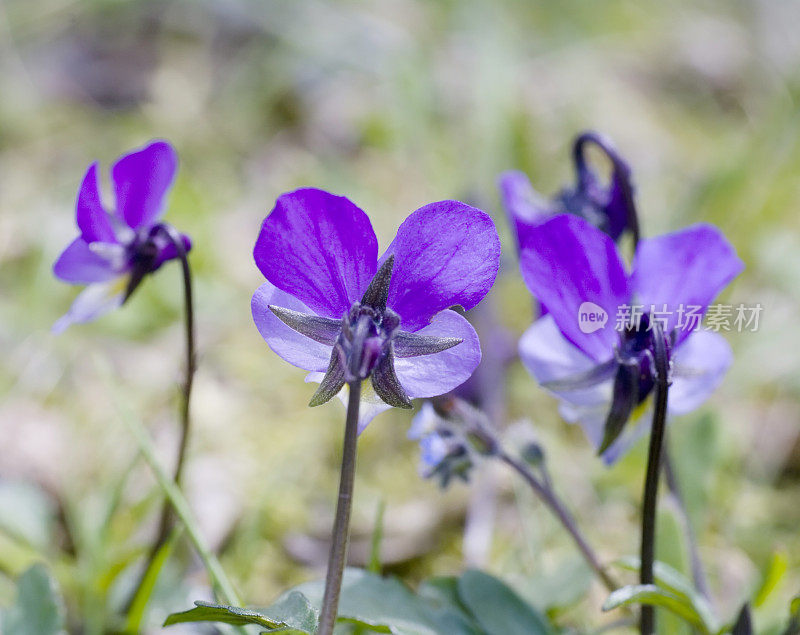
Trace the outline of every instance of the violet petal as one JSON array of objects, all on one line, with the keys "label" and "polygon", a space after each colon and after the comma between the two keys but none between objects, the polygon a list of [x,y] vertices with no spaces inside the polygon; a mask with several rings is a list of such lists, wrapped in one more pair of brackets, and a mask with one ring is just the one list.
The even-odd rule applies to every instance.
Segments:
[{"label": "violet petal", "polygon": [[165,197],[174,179],[178,163],[177,154],[171,145],[165,141],[156,141],[141,149],[121,157],[112,167],[111,173],[116,197],[117,215],[133,230],[153,224],[164,210]]},{"label": "violet petal", "polygon": [[452,306],[459,305],[466,309],[472,308],[480,301],[492,286],[499,268],[500,244],[494,224],[488,214],[458,201],[443,201],[427,205],[413,212],[401,225],[394,240],[382,257],[383,262],[392,254],[395,260],[388,305],[401,316],[403,330],[415,331],[427,325],[435,314]]},{"label": "violet petal", "polygon": [[97,173],[98,164],[94,162],[88,169],[81,184],[76,201],[76,220],[81,233],[81,237],[88,243],[95,242],[114,243],[118,242],[111,222],[111,218],[102,206]]},{"label": "violet petal", "polygon": [[[738,257],[734,248],[716,227],[709,224],[697,224],[679,231],[640,241],[633,261],[631,283],[635,303],[644,305],[646,312],[652,304],[658,312],[666,303],[667,311],[665,333],[669,333],[677,326],[680,307],[700,306],[702,313],[721,290],[743,270],[744,264]],[[680,329],[677,339],[678,344],[687,338],[691,330]]]},{"label": "violet petal", "polygon": [[77,238],[63,251],[53,266],[54,275],[62,280],[72,284],[88,284],[108,281],[116,278],[119,274],[108,260],[94,252],[83,239]]},{"label": "violet petal", "polygon": [[315,313],[326,317],[341,318],[362,295],[372,279],[377,269],[377,240],[369,220],[364,212],[347,199],[321,190],[309,188],[284,194],[279,197],[272,211],[263,222],[254,250],[255,262],[262,273],[273,285],[297,298]]},{"label": "violet petal", "polygon": [[[545,305],[565,337],[581,350],[598,362],[608,361],[618,340],[614,325],[618,307],[629,300],[628,283],[623,264],[613,240],[607,235],[584,220],[573,215],[562,214],[548,220],[531,230],[520,257],[520,265],[523,278],[531,293]],[[587,307],[591,312],[604,313],[607,320],[603,326],[587,334],[579,327],[579,313]]]}]

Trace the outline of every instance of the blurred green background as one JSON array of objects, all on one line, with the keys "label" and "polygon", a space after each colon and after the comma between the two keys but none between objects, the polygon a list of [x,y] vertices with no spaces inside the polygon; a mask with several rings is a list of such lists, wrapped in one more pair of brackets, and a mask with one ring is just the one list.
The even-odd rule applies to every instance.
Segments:
[{"label": "blurred green background", "polygon": [[[167,463],[174,454],[182,345],[179,267],[171,265],[149,280],[122,310],[56,338],[48,330],[76,293],[51,277],[51,264],[74,234],[74,197],[83,172],[94,159],[107,168],[117,156],[158,136],[172,141],[182,161],[166,219],[193,237],[200,363],[194,397],[194,426],[186,488],[204,531],[247,602],[265,605],[287,586],[321,574],[335,496],[343,413],[340,403],[307,409],[313,387],[267,348],[251,322],[248,300],[262,279],[250,255],[259,225],[280,193],[306,184],[345,194],[368,212],[384,247],[406,214],[432,200],[464,198],[493,214],[504,242],[506,267],[494,294],[502,322],[518,336],[531,320],[530,298],[518,277],[511,239],[494,183],[498,172],[512,167],[527,171],[538,190],[549,195],[573,177],[568,158],[572,136],[587,127],[609,134],[633,167],[644,234],[650,235],[698,221],[716,222],[735,244],[748,269],[725,293],[726,302],[763,305],[759,332],[729,333],[737,363],[709,404],[671,426],[671,445],[718,609],[727,618],[764,585],[775,590],[756,611],[760,633],[785,620],[789,598],[800,589],[800,377],[798,319],[800,308],[800,3],[780,1],[561,2],[226,0],[142,1],[1,0],[0,22],[0,605],[14,597],[13,578],[33,561],[44,560],[53,568],[65,595],[74,632],[103,633],[153,529],[159,497],[153,480],[116,415],[92,357],[110,357],[119,384],[151,430]],[[383,567],[413,581],[477,564],[506,579],[535,604],[556,613],[561,624],[585,632],[618,617],[599,613],[605,591],[587,575],[573,547],[543,506],[498,465],[485,468],[473,490],[458,484],[443,492],[417,475],[418,448],[406,439],[410,413],[395,411],[379,416],[361,438],[355,504],[353,558],[363,565],[380,501],[386,502]],[[646,451],[644,442],[612,469],[603,468],[579,430],[561,422],[551,400],[516,363],[509,374],[508,424],[527,421],[546,446],[555,482],[598,551],[608,560],[638,551],[638,513]],[[163,576],[151,622],[209,595],[203,571],[184,546]],[[686,554],[670,499],[663,497],[659,556],[686,571]],[[463,530],[471,506],[471,542],[464,549]],[[495,518],[490,542],[480,538],[487,518]]]}]

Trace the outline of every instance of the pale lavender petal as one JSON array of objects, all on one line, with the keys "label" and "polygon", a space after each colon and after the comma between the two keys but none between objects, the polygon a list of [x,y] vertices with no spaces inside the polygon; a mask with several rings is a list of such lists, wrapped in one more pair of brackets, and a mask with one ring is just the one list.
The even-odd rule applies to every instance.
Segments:
[{"label": "pale lavender petal", "polygon": [[[528,328],[519,341],[519,355],[523,364],[539,383],[544,383],[578,376],[597,366],[597,362],[583,353],[562,335],[550,314],[537,320]],[[560,399],[576,405],[589,406],[603,406],[607,415],[610,406],[613,383],[613,377],[593,387],[576,390],[554,391],[555,395]]]},{"label": "pale lavender petal", "polygon": [[262,273],[273,285],[297,298],[314,312],[325,317],[341,318],[350,308],[352,303],[360,299],[377,269],[377,240],[369,220],[365,213],[346,198],[320,190],[308,188],[288,193],[279,197],[274,208],[264,221],[254,249],[255,262]]},{"label": "pale lavender petal", "polygon": [[518,249],[525,244],[529,230],[547,219],[551,212],[548,203],[534,189],[527,175],[520,171],[506,171],[498,179],[498,186],[503,204],[509,216],[517,241]]},{"label": "pale lavender petal", "polygon": [[[520,265],[523,278],[530,291],[545,306],[566,338],[597,362],[607,361],[619,339],[615,328],[615,319],[619,306],[629,302],[628,283],[623,263],[612,239],[607,235],[584,220],[574,215],[562,214],[548,220],[531,230],[520,256]],[[581,312],[605,315],[605,324],[591,332],[584,332],[579,325],[579,316]]]},{"label": "pale lavender petal", "polygon": [[[669,332],[678,325],[680,307],[699,306],[702,313],[721,290],[743,270],[744,264],[738,257],[734,248],[716,227],[708,224],[698,224],[682,230],[640,242],[633,261],[631,284],[635,302],[644,305],[646,311],[652,305],[660,312],[667,305],[666,331]],[[682,341],[691,331],[691,324],[689,330],[681,329],[678,335],[678,342]]]},{"label": "pale lavender petal", "polygon": [[469,309],[476,305],[489,290],[494,282],[499,267],[500,243],[493,221],[487,214],[475,208],[456,201],[443,201],[427,205],[415,211],[402,223],[394,240],[380,261],[394,253],[395,261],[387,305],[401,316],[401,329],[413,332],[428,324],[433,316],[443,310],[456,305]]},{"label": "pale lavender petal", "polygon": [[174,179],[178,164],[177,154],[172,146],[164,141],[156,141],[142,149],[123,156],[113,165],[111,173],[116,197],[117,214],[132,230],[148,226],[155,222],[164,210],[165,197]]},{"label": "pale lavender petal", "polygon": [[435,316],[429,326],[418,331],[419,334],[441,337],[455,337],[463,340],[460,344],[436,354],[395,360],[395,370],[399,381],[410,398],[433,397],[447,393],[468,379],[479,363],[481,358],[480,344],[476,332],[466,319],[454,311],[445,310]]},{"label": "pale lavender petal", "polygon": [[72,324],[89,322],[105,314],[122,305],[127,287],[128,276],[121,276],[106,282],[92,284],[87,287],[77,296],[67,314],[61,317],[52,327],[52,331],[57,334],[62,332]]},{"label": "pale lavender petal", "polygon": [[[607,465],[613,464],[626,453],[641,438],[649,431],[652,423],[652,415],[651,398],[635,410],[622,433],[616,440],[602,455],[603,462]],[[608,414],[608,407],[598,406],[591,407],[562,403],[560,410],[561,415],[567,422],[579,424],[594,448],[598,449],[603,438],[606,419]]]},{"label": "pale lavender petal", "polygon": [[309,314],[313,312],[298,299],[276,288],[268,282],[261,285],[254,294],[251,303],[252,315],[259,332],[272,350],[283,359],[293,365],[305,370],[323,372],[327,369],[333,347],[322,344],[299,333],[285,324],[269,308],[269,304]]},{"label": "pale lavender petal", "polygon": [[716,332],[700,331],[690,335],[683,343],[676,348],[673,357],[673,381],[668,394],[668,410],[670,414],[681,415],[693,411],[703,403],[720,384],[733,361],[733,353],[726,339]]},{"label": "pale lavender petal", "polygon": [[111,222],[111,218],[102,206],[97,173],[98,163],[94,162],[88,169],[81,184],[76,202],[76,218],[83,240],[88,243],[94,242],[115,243],[117,239]]},{"label": "pale lavender petal", "polygon": [[104,282],[116,277],[120,274],[109,261],[91,249],[89,245],[82,238],[77,238],[64,250],[53,266],[53,271],[55,276],[69,283],[76,284],[86,284]]}]

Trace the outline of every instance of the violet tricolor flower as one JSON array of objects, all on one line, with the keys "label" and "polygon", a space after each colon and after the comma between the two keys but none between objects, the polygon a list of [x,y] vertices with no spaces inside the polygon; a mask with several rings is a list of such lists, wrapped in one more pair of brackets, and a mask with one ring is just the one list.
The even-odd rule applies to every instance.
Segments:
[{"label": "violet tricolor flower", "polygon": [[79,190],[76,203],[76,221],[81,234],[64,251],[54,265],[54,275],[71,284],[89,285],[76,299],[69,311],[52,327],[55,332],[61,332],[71,324],[90,321],[123,304],[146,275],[155,271],[165,262],[178,256],[181,242],[185,253],[191,248],[190,239],[158,221],[164,210],[165,198],[175,176],[178,160],[174,150],[166,141],[156,141],[142,149],[123,156],[112,166],[111,177],[116,202],[113,212],[107,212],[102,203],[98,178],[98,164],[94,163],[88,168]]},{"label": "violet tricolor flower", "polygon": [[373,407],[361,409],[360,429],[378,412],[391,406],[410,407],[410,397],[430,397],[448,392],[469,378],[481,358],[478,336],[465,318],[449,308],[458,304],[466,310],[476,305],[492,286],[499,267],[500,244],[493,222],[484,212],[457,201],[445,201],[429,204],[412,213],[401,225],[393,242],[379,260],[377,240],[367,215],[346,198],[315,189],[302,189],[282,195],[263,223],[254,251],[255,262],[267,280],[252,297],[252,312],[258,330],[274,352],[293,365],[311,372],[310,380],[322,382],[310,405],[325,403],[349,383],[369,379],[374,392],[362,398]]},{"label": "violet tricolor flower", "polygon": [[[585,132],[578,136],[573,145],[573,159],[576,171],[576,184],[572,187],[565,187],[551,201],[547,201],[536,192],[527,175],[519,171],[509,171],[500,175],[498,183],[503,203],[511,220],[519,248],[523,246],[530,230],[554,215],[568,213],[583,218],[609,235],[616,241],[626,229],[637,233],[630,169],[628,165],[620,156],[609,139],[594,132]],[[596,144],[609,158],[612,165],[610,183],[607,187],[588,164],[585,152],[588,144]]]},{"label": "violet tricolor flower", "polygon": [[[521,358],[527,369],[562,401],[561,414],[570,422],[579,422],[607,462],[615,461],[648,426],[630,426],[620,435],[627,421],[650,421],[643,415],[654,385],[651,323],[657,319],[668,339],[672,366],[667,414],[680,416],[698,407],[720,383],[733,358],[727,342],[717,333],[695,330],[698,324],[684,318],[688,309],[701,316],[718,293],[744,269],[732,246],[716,228],[703,223],[669,234],[639,242],[629,275],[612,239],[583,219],[572,215],[559,215],[531,230],[521,253],[521,271],[527,287],[549,308],[550,314],[535,321],[518,344]],[[590,326],[579,321],[579,312],[590,310],[602,318]],[[641,319],[635,319],[633,306],[645,306]]]}]

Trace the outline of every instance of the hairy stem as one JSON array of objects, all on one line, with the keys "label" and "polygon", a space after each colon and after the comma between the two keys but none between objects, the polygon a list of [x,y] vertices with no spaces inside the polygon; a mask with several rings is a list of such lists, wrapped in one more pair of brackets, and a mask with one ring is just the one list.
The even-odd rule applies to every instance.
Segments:
[{"label": "hairy stem", "polygon": [[[168,239],[174,247],[181,262],[184,294],[185,366],[185,376],[181,391],[180,418],[180,434],[177,458],[173,478],[174,483],[180,484],[183,471],[190,429],[190,401],[196,364],[194,313],[191,270],[182,237],[175,229],[168,225],[159,225],[156,230]],[[165,498],[160,514],[156,536],[147,556],[146,565],[142,572],[134,591],[125,606],[125,612],[129,613],[133,607],[137,605],[144,608],[153,585],[144,584],[155,576],[166,559],[158,556],[169,540],[174,516],[169,499]]]},{"label": "hairy stem", "polygon": [[[660,323],[654,320],[653,325],[655,385],[655,403],[643,497],[640,580],[642,584],[651,584],[655,581],[653,571],[655,552],[656,516],[659,475],[662,461],[662,450],[665,433],[667,402],[669,386],[669,362],[665,339]],[[650,605],[641,605],[640,631],[642,635],[652,635],[655,631],[655,608]]]},{"label": "hairy stem", "polygon": [[337,507],[332,535],[332,543],[328,563],[323,601],[320,616],[318,635],[332,635],[335,623],[344,569],[346,563],[355,474],[359,411],[361,387],[361,380],[349,383],[349,395],[346,419]]},{"label": "hairy stem", "polygon": [[598,576],[609,591],[614,591],[619,586],[613,578],[608,574],[595,553],[578,529],[573,517],[556,495],[550,485],[537,478],[527,465],[521,461],[509,455],[505,451],[501,451],[499,457],[504,462],[521,475],[524,479],[558,519],[573,539],[582,555],[591,568]]}]

